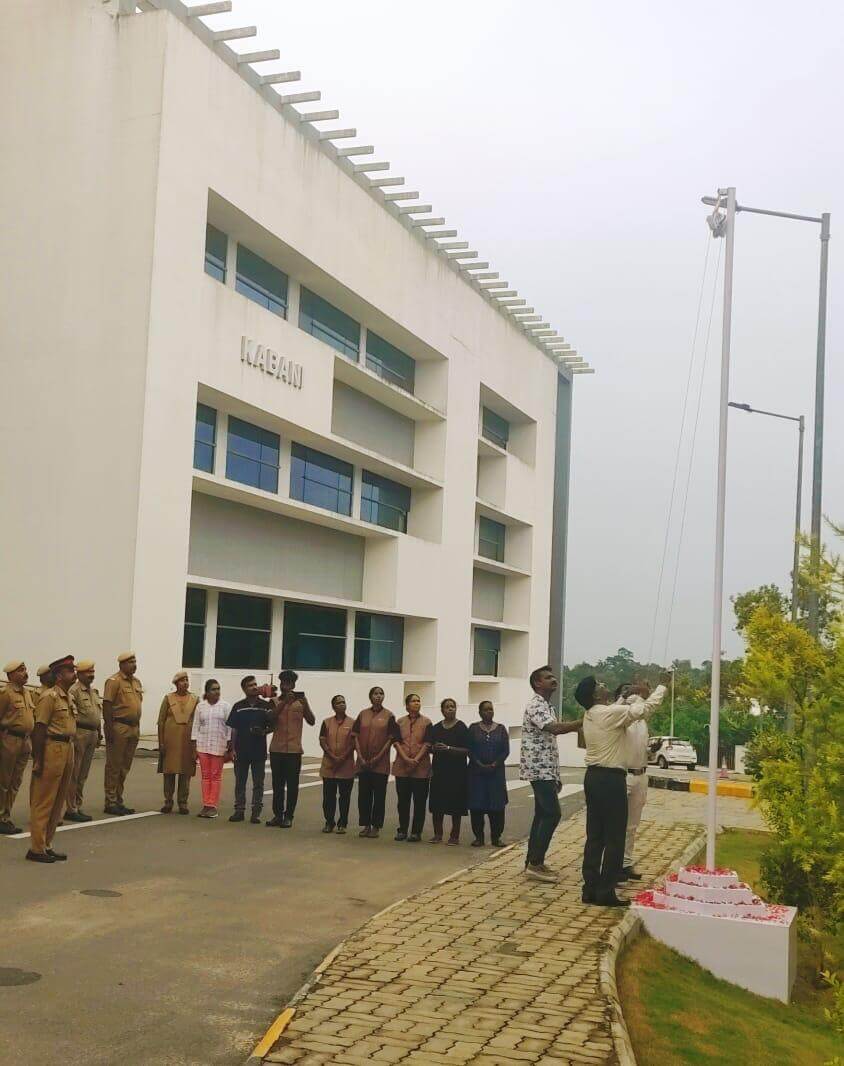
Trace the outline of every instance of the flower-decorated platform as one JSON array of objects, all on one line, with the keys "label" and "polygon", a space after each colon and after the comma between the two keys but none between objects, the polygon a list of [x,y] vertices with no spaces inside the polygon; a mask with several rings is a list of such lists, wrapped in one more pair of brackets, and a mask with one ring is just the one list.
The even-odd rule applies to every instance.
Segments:
[{"label": "flower-decorated platform", "polygon": [[650,935],[696,961],[717,976],[758,994],[789,1002],[796,971],[796,908],[766,904],[731,870],[690,866],[668,876],[662,884],[635,897],[631,906]]}]

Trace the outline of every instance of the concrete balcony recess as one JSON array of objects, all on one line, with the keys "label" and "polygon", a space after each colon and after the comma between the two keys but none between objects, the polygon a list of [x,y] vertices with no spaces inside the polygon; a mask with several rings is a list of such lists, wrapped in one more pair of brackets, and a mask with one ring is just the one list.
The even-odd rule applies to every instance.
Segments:
[{"label": "concrete balcony recess", "polygon": [[[347,439],[334,434],[324,437],[320,435],[299,431],[294,439],[306,445],[310,443],[309,437],[313,437],[316,442],[313,446],[357,466],[362,466],[370,471],[414,488],[427,489],[443,489],[443,483],[439,480],[378,453],[363,447]],[[325,449],[324,442],[328,442],[329,448]]]},{"label": "concrete balcony recess", "polygon": [[352,517],[339,514],[305,503],[238,483],[211,474],[193,471],[193,490],[202,493],[268,511],[286,517],[319,525],[365,538],[382,539],[393,539],[403,536],[399,532]]},{"label": "concrete balcony recess", "polygon": [[506,577],[523,578],[527,578],[531,577],[531,571],[482,556],[476,555],[473,560],[473,564],[474,568],[501,575]]},{"label": "concrete balcony recess", "polygon": [[336,379],[377,401],[394,411],[417,422],[428,421],[444,421],[445,413],[398,386],[394,385],[360,363],[354,363],[338,353],[335,357],[334,374]]},{"label": "concrete balcony recess", "polygon": [[505,457],[509,454],[507,450],[479,435],[478,440],[478,455],[494,457],[492,456]]},{"label": "concrete balcony recess", "polygon": [[508,526],[527,528],[532,527],[531,523],[497,506],[493,503],[480,498],[476,498],[476,513]]},{"label": "concrete balcony recess", "polygon": [[530,631],[528,626],[511,624],[500,621],[476,618],[472,617],[470,620],[472,626],[477,628],[498,630],[506,633],[528,634]]}]

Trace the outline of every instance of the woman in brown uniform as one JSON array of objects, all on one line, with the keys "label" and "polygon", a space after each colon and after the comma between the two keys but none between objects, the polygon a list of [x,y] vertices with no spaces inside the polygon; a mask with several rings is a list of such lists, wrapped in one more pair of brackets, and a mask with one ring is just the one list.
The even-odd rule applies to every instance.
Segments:
[{"label": "woman in brown uniform", "polygon": [[[319,775],[323,780],[323,810],[325,821],[323,833],[331,833],[336,826],[338,834],[345,834],[347,826],[351,795],[355,773],[355,745],[352,733],[353,721],[347,714],[347,704],[344,696],[338,694],[332,698],[331,704],[334,714],[323,721],[320,732],[319,741],[324,753]],[[335,819],[339,794],[339,819]]]},{"label": "woman in brown uniform", "polygon": [[377,837],[384,821],[386,791],[390,768],[389,759],[390,746],[397,737],[396,721],[393,713],[383,706],[385,696],[384,691],[379,685],[369,691],[370,706],[360,712],[353,726],[353,732],[358,760],[357,765],[360,837]]},{"label": "woman in brown uniform", "polygon": [[[409,694],[405,700],[407,715],[397,722],[399,737],[395,743],[395,756],[392,769],[395,780],[398,804],[399,826],[395,836],[396,841],[420,842],[424,825],[431,770],[430,746],[427,740],[427,732],[431,725],[430,720],[421,714],[421,698],[416,694]],[[413,804],[413,819],[410,823],[411,800]]]},{"label": "woman in brown uniform", "polygon": [[178,809],[180,814],[187,815],[190,781],[195,773],[196,759],[193,750],[191,736],[194,713],[199,698],[189,691],[189,677],[186,671],[179,671],[172,678],[176,690],[163,698],[158,718],[159,772],[163,774],[164,804],[161,808],[161,814],[172,813],[176,779],[178,775]]}]

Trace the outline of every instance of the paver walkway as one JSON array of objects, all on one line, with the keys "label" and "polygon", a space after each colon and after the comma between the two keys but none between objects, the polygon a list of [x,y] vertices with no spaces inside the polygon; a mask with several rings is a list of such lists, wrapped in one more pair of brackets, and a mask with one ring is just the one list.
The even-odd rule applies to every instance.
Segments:
[{"label": "paver walkway", "polygon": [[[299,1002],[291,1022],[264,1061],[309,1066],[356,1066],[391,1063],[426,1065],[471,1063],[486,1066],[522,1063],[552,1064],[616,1062],[610,1027],[610,1007],[600,991],[600,961],[610,931],[626,912],[582,906],[579,881],[585,818],[581,812],[558,829],[547,862],[562,873],[558,886],[525,881],[523,843],[377,915],[347,940]],[[658,821],[643,824],[637,843],[637,865],[649,881],[659,877],[701,831],[694,825]]]}]

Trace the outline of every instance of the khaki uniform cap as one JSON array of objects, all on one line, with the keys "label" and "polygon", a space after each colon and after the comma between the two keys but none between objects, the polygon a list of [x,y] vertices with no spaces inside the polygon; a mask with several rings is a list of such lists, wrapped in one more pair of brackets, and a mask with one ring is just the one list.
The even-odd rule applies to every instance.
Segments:
[{"label": "khaki uniform cap", "polygon": [[120,664],[130,659],[136,658],[135,653],[130,651],[126,651],[119,654],[117,658],[118,664]]},{"label": "khaki uniform cap", "polygon": [[7,675],[21,668],[24,664],[24,660],[12,660],[4,666],[3,670]]},{"label": "khaki uniform cap", "polygon": [[82,672],[95,669],[95,665],[94,661],[88,660],[81,660],[76,663],[76,667],[77,671],[82,671]]},{"label": "khaki uniform cap", "polygon": [[180,680],[189,680],[189,675],[187,671],[182,670],[175,673],[172,679],[172,683],[175,684]]},{"label": "khaki uniform cap", "polygon": [[37,668],[36,673],[39,678],[47,674],[51,673],[51,669],[49,665],[42,665]]}]

